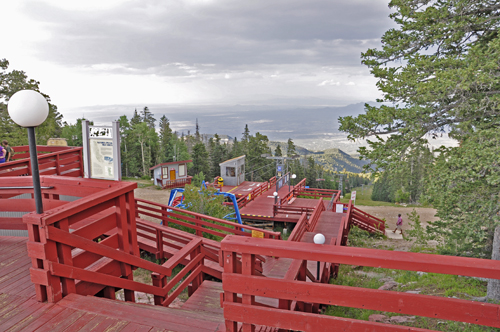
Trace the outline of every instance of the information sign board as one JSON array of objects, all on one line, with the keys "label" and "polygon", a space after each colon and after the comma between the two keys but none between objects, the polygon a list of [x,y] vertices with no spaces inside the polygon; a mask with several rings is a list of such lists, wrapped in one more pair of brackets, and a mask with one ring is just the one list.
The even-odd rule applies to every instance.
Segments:
[{"label": "information sign board", "polygon": [[121,181],[120,138],[118,121],[114,121],[112,126],[90,126],[88,120],[82,122],[83,139],[84,169],[85,177],[90,178],[113,180]]}]

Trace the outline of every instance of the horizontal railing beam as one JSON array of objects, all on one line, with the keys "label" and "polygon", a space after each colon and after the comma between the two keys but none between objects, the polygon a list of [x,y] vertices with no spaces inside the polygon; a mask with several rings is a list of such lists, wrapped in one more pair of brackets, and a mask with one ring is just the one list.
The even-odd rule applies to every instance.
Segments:
[{"label": "horizontal railing beam", "polygon": [[417,271],[488,278],[495,279],[500,279],[500,261],[484,259],[416,253],[351,247],[334,247],[310,243],[288,242],[286,246],[282,246],[280,242],[266,239],[254,238],[247,238],[244,242],[240,236],[228,235],[221,243],[221,249],[224,251],[281,257],[288,258],[353,265],[367,266],[400,270]]},{"label": "horizontal railing beam", "polygon": [[457,321],[494,327],[500,327],[500,320],[498,316],[499,305],[466,300],[424,295],[364,288],[314,283],[308,283],[300,281],[276,279],[223,273],[223,287],[224,291],[288,300],[292,300],[363,309],[385,311],[403,314],[421,316],[447,320]]}]

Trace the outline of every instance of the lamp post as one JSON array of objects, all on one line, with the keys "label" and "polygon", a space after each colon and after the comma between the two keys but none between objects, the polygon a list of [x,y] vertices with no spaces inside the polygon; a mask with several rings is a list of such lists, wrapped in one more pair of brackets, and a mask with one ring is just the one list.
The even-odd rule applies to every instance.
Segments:
[{"label": "lamp post", "polygon": [[[314,236],[313,241],[316,244],[324,244],[325,242],[325,237],[323,234],[319,233]],[[318,260],[317,265],[317,282],[320,282],[320,263]]]},{"label": "lamp post", "polygon": [[273,194],[274,198],[274,204],[276,205],[277,204],[278,192],[275,191]]},{"label": "lamp post", "polygon": [[29,147],[34,194],[37,215],[43,213],[43,208],[40,183],[38,161],[35,134],[35,128],[45,121],[49,112],[49,107],[46,99],[38,92],[31,90],[22,90],[15,93],[10,99],[8,103],[8,111],[11,118],[14,122],[22,127],[26,127],[28,131]]},{"label": "lamp post", "polygon": [[289,182],[289,193],[290,191],[290,185],[292,181],[292,180],[296,178],[296,174],[292,174],[291,176],[291,180]]}]

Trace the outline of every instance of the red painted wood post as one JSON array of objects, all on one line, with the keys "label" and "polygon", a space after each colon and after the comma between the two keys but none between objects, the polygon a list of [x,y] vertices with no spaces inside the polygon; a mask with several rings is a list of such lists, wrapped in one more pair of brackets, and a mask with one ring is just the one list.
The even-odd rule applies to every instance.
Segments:
[{"label": "red painted wood post", "polygon": [[55,162],[56,166],[55,165],[56,169],[56,173],[58,176],[61,175],[60,168],[60,155],[58,154],[57,153]]},{"label": "red painted wood post", "polygon": [[108,286],[103,289],[103,295],[104,297],[109,299],[116,300],[116,291],[114,287]]},{"label": "red painted wood post", "polygon": [[[70,266],[73,266],[73,261],[72,256],[71,247],[57,242],[57,251],[59,259],[59,263]],[[65,296],[72,293],[76,293],[75,280],[66,278],[61,278],[63,296]],[[60,229],[64,231],[69,233],[69,226],[68,219],[66,218],[57,223]]]},{"label": "red painted wood post", "polygon": [[125,194],[126,207],[127,215],[127,220],[129,227],[130,233],[130,237],[129,235],[131,249],[129,252],[136,256],[140,256],[140,251],[137,238],[137,228],[136,221],[137,209],[133,190]]},{"label": "red painted wood post", "polygon": [[[255,255],[243,253],[242,256],[242,275],[253,275],[255,270]],[[252,295],[242,294],[242,304],[247,305],[255,305],[255,296]],[[244,332],[255,332],[255,325],[249,324],[244,323],[242,330]]]},{"label": "red painted wood post", "polygon": [[[236,253],[232,252],[224,251],[222,257],[224,268],[224,273],[228,274],[237,273],[237,260]],[[228,320],[225,320],[225,326],[227,332],[238,332],[237,322]],[[224,302],[237,302],[237,295],[238,294],[226,291],[224,293]]]},{"label": "red painted wood post", "polygon": [[[202,236],[202,231],[197,229],[196,231],[196,235],[202,237],[203,235]],[[197,227],[201,227],[201,224],[197,222],[195,223]],[[196,216],[195,220],[196,219],[197,220],[201,220],[201,217],[200,216]]]},{"label": "red painted wood post", "polygon": [[[167,284],[167,277],[158,273],[154,272],[151,276],[152,276],[152,280],[153,286],[161,288],[164,288]],[[163,301],[165,301],[166,297],[154,295],[154,304],[157,305],[162,305]]]},{"label": "red painted wood post", "polygon": [[[61,300],[63,295],[62,290],[60,278],[56,276],[53,276],[50,272],[50,262],[57,262],[59,261],[58,257],[57,246],[56,242],[49,240],[47,240],[44,228],[42,228],[40,233],[40,237],[41,243],[45,243],[45,254],[46,258],[43,262],[43,267],[47,272],[48,279],[47,294],[47,301],[53,303],[57,302]],[[56,227],[59,228],[58,221],[52,225],[44,227]]]},{"label": "red painted wood post", "polygon": [[[41,241],[40,236],[39,225],[27,224],[29,238],[29,242],[36,243],[40,243]],[[47,294],[47,286],[35,283],[34,282],[35,287],[36,297],[37,301],[42,302],[46,302],[48,297]],[[32,268],[37,269],[43,269],[43,260],[41,259],[31,257],[32,264]]]},{"label": "red painted wood post", "polygon": [[[307,261],[305,260],[304,259],[301,265],[297,276],[297,280],[300,281],[306,282],[307,274],[306,272],[307,268]],[[307,303],[301,301],[299,302],[298,300],[297,304],[297,308],[299,308],[299,311],[306,312],[307,310]]]},{"label": "red painted wood post", "polygon": [[[125,252],[129,253],[134,252],[130,245],[129,235],[130,237],[129,227],[127,215],[125,195],[121,195],[115,199],[116,213],[116,219],[118,243],[118,249]],[[133,273],[130,264],[120,263],[121,276],[125,278],[133,281]],[[131,302],[135,302],[135,298],[134,291],[126,289],[124,289],[125,300]]]},{"label": "red painted wood post", "polygon": [[[188,288],[188,296],[191,296],[198,289],[202,282],[202,272],[200,272],[200,274],[194,278],[191,284]],[[190,259],[191,261],[195,260],[198,255],[201,254],[201,243],[197,248],[192,251],[190,255]],[[196,264],[196,266],[193,266],[192,271],[193,271],[201,265],[203,264],[203,258],[200,263]]]},{"label": "red painted wood post", "polygon": [[163,263],[164,258],[163,239],[163,231],[159,229],[156,229],[156,249],[157,247],[156,254],[156,259],[158,259]]},{"label": "red painted wood post", "polygon": [[165,219],[162,219],[162,224],[167,227],[169,226],[167,211],[167,208],[165,207],[161,207],[161,211],[162,217],[165,217]]}]

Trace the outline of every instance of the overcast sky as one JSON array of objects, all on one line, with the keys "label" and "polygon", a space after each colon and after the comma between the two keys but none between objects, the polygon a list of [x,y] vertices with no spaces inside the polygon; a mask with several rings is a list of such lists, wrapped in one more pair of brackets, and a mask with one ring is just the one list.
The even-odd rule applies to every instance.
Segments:
[{"label": "overcast sky", "polygon": [[2,2],[0,58],[7,58],[11,64],[10,69],[25,70],[29,77],[40,81],[42,91],[49,94],[64,116],[72,110],[97,105],[205,104],[303,104],[342,105],[373,100],[380,96],[368,69],[360,63],[360,52],[380,45],[380,36],[393,25],[389,17],[388,0],[200,0],[87,0],[83,1],[37,0],[15,0]]}]

